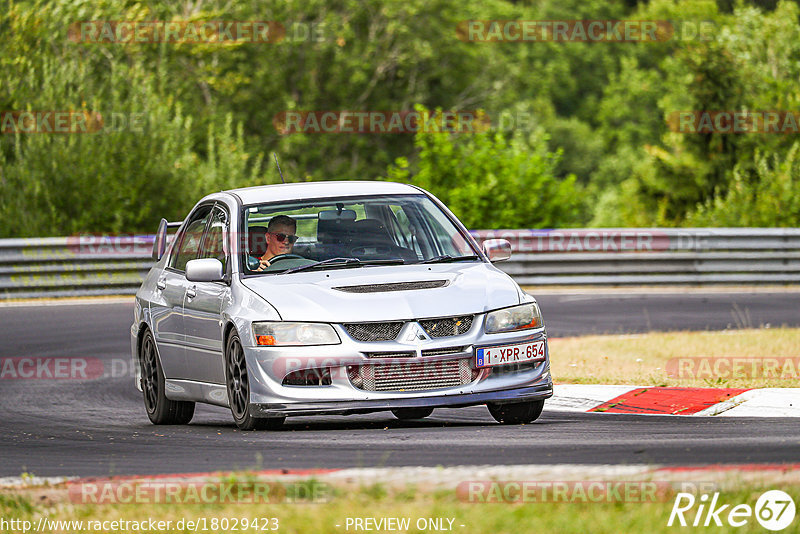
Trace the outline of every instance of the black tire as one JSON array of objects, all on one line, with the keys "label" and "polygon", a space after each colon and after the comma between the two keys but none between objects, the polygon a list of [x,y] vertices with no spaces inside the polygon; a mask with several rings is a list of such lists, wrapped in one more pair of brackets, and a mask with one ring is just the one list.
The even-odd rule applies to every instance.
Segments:
[{"label": "black tire", "polygon": [[544,404],[544,400],[505,404],[499,404],[489,403],[487,406],[493,418],[497,421],[504,424],[526,424],[534,421],[539,417],[542,412]]},{"label": "black tire", "polygon": [[421,407],[423,408],[400,408],[391,410],[395,417],[400,420],[409,420],[422,419],[432,414],[434,408]]},{"label": "black tire", "polygon": [[187,401],[174,401],[165,397],[165,378],[152,333],[148,329],[143,336],[139,351],[141,375],[141,383],[145,407],[149,418],[152,423],[158,425],[177,425],[189,423],[194,415],[195,403]]},{"label": "black tire", "polygon": [[226,387],[231,411],[237,427],[241,430],[254,430],[277,429],[283,424],[285,417],[269,418],[254,418],[251,412],[249,377],[245,356],[238,334],[234,332],[230,336],[226,345],[225,358]]}]

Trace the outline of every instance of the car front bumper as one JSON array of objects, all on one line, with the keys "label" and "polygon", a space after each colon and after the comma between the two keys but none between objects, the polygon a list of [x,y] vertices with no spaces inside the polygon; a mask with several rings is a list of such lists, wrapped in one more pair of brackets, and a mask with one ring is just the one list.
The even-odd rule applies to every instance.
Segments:
[{"label": "car front bumper", "polygon": [[[529,331],[486,335],[482,330],[482,321],[477,321],[474,329],[464,335],[438,339],[413,347],[417,355],[412,358],[375,359],[366,356],[372,352],[410,350],[410,346],[396,343],[358,342],[347,337],[346,333],[339,331],[342,344],[316,347],[269,347],[243,346],[250,372],[251,408],[255,416],[270,417],[297,415],[344,414],[364,413],[401,408],[428,407],[458,407],[491,403],[509,403],[542,400],[552,396],[553,388],[549,362],[549,348],[544,328]],[[425,362],[435,365],[453,360],[466,360],[474,370],[476,348],[544,340],[545,360],[516,370],[505,369],[497,367],[481,369],[470,382],[460,385],[435,389],[374,391],[356,387],[348,374],[348,366],[378,365],[388,363],[401,365]],[[285,385],[281,382],[289,370],[325,367],[330,369],[331,380],[329,385],[300,386]],[[424,356],[426,350],[432,351],[460,345],[464,349],[457,353],[433,356]]]},{"label": "car front bumper", "polygon": [[553,396],[553,387],[552,380],[539,385],[517,389],[465,394],[449,394],[430,397],[417,397],[348,401],[336,401],[298,402],[289,404],[269,403],[251,404],[251,408],[255,416],[264,417],[315,415],[347,415],[403,408],[438,408],[445,407],[454,408],[491,403],[510,403],[543,400]]}]

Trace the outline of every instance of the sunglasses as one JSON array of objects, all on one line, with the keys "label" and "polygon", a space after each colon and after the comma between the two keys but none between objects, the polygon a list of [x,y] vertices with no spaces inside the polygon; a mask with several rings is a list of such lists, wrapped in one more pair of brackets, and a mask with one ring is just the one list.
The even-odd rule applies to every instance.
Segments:
[{"label": "sunglasses", "polygon": [[275,236],[276,240],[281,243],[288,239],[290,244],[294,244],[298,240],[298,236],[296,235],[280,233],[268,232],[272,235]]}]

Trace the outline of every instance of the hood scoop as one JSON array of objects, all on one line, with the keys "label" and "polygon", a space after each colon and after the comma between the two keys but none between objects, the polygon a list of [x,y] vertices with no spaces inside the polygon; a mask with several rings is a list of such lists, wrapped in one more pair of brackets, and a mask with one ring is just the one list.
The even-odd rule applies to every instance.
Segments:
[{"label": "hood scoop", "polygon": [[438,288],[448,286],[449,280],[431,280],[429,281],[415,281],[391,283],[372,284],[364,285],[341,286],[331,288],[339,291],[351,293],[374,293],[400,291]]}]

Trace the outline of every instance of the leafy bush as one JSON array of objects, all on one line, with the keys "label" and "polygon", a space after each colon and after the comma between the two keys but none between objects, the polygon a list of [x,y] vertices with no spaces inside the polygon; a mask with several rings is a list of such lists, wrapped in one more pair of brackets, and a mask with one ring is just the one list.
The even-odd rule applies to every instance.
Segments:
[{"label": "leafy bush", "polygon": [[421,131],[415,135],[416,155],[412,165],[407,158],[398,158],[387,174],[388,180],[412,183],[430,191],[446,204],[467,227],[488,229],[550,227],[577,225],[581,218],[582,210],[581,195],[574,174],[561,179],[554,174],[561,155],[547,151],[547,138],[540,132],[534,132],[527,141],[518,132],[509,139],[502,133],[490,130],[485,132],[468,134],[427,133]]},{"label": "leafy bush", "polygon": [[71,43],[65,39],[52,45],[44,43],[54,35],[63,35],[74,16],[92,17],[77,3],[69,10],[61,5],[52,12],[35,12],[17,4],[10,4],[10,11],[0,17],[0,29],[3,21],[11,26],[11,38],[0,42],[0,110],[69,111],[87,114],[89,124],[102,125],[98,132],[90,127],[87,133],[15,133],[0,135],[0,237],[68,235],[85,232],[153,232],[161,217],[179,221],[202,195],[224,188],[258,183],[262,157],[245,148],[244,131],[229,113],[199,118],[173,96],[165,95],[161,80],[170,78],[165,66],[134,60],[130,49]]},{"label": "leafy bush", "polygon": [[[562,0],[558,2],[419,0],[240,2],[212,0],[184,3],[132,0],[8,0],[0,10],[0,110],[68,110],[145,116],[144,128],[80,135],[0,134],[0,236],[53,235],[81,232],[151,232],[160,217],[180,218],[199,196],[218,189],[279,180],[266,154],[277,151],[288,180],[366,179],[373,177],[415,181],[442,197],[473,227],[590,225],[647,226],[738,223],[800,225],[786,177],[782,189],[768,183],[767,176],[793,176],[789,156],[797,136],[746,134],[690,134],[671,132],[666,121],[672,112],[694,110],[800,110],[800,7],[792,1],[652,0],[648,2],[606,2],[599,0]],[[272,120],[284,111],[407,111],[416,102],[429,109],[460,110],[485,109],[490,118],[521,111],[534,117],[535,130],[514,129],[470,135],[279,134]],[[665,42],[639,43],[522,42],[465,42],[455,29],[468,20],[675,20],[678,34]],[[87,20],[148,21],[281,21],[287,29],[286,39],[275,43],[75,43],[67,37],[71,24]],[[712,33],[683,39],[683,29],[702,22],[711,24]],[[744,213],[757,207],[763,214],[728,219],[724,213]],[[782,208],[770,217],[769,206]]]},{"label": "leafy bush", "polygon": [[800,220],[800,142],[796,142],[784,158],[757,153],[754,171],[751,174],[738,165],[733,172],[733,181],[726,193],[715,196],[702,204],[687,218],[690,224],[700,226],[760,227],[765,226],[787,227],[796,226]]}]

